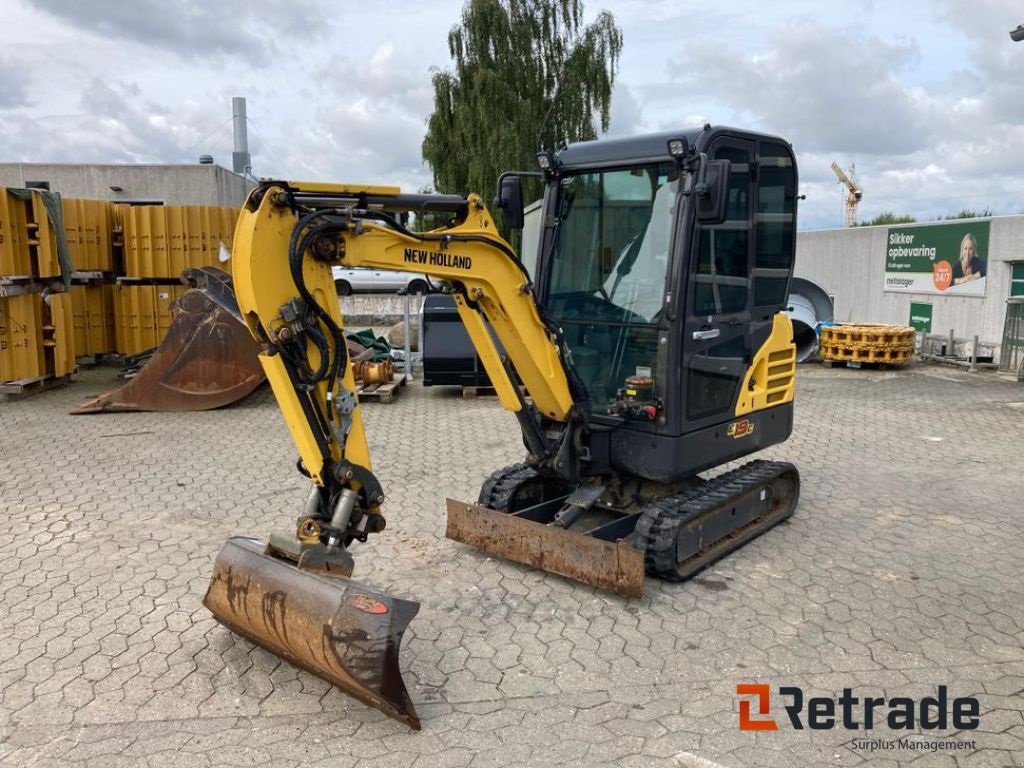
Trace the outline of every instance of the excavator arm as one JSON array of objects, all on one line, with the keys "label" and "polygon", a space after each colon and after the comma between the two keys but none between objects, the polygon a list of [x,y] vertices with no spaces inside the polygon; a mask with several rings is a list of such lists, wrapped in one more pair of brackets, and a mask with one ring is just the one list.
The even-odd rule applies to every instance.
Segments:
[{"label": "excavator arm", "polygon": [[[341,331],[343,326],[331,273],[332,264],[424,273],[455,284],[454,302],[504,407],[518,414],[528,449],[539,465],[556,457],[563,431],[551,426],[579,421],[584,417],[574,401],[566,350],[558,338],[558,330],[544,320],[532,295],[529,276],[477,196],[402,195],[397,188],[273,182],[254,190],[238,222],[232,262],[237,298],[247,325],[268,350],[260,358],[298,449],[304,468],[319,486],[329,484],[324,471],[356,467],[369,468],[370,462]],[[426,233],[412,232],[401,224],[401,214],[428,210],[451,214],[451,225]],[[513,368],[534,402],[529,406],[514,383]],[[502,359],[486,323],[504,347],[508,362]]]},{"label": "excavator arm", "polygon": [[[272,535],[266,545],[249,538],[231,538],[218,556],[204,605],[227,627],[320,676],[367,703],[416,728],[420,725],[398,669],[398,650],[405,628],[418,609],[418,604],[386,595],[349,579],[355,566],[347,546],[385,528],[381,507],[385,494],[373,472],[331,270],[332,264],[421,272],[453,283],[458,311],[504,406],[518,416],[533,466],[571,480],[577,475],[586,422],[585,389],[575,378],[557,327],[546,321],[532,294],[529,276],[477,196],[403,195],[397,188],[266,181],[251,193],[236,227],[232,259],[235,290],[241,315],[263,350],[259,357],[299,454],[299,469],[313,481],[295,530]],[[450,217],[447,225],[429,232],[413,232],[402,224],[404,213],[434,212]],[[526,401],[513,377],[521,379],[531,398]],[[498,351],[492,332],[505,350],[507,361]]]}]

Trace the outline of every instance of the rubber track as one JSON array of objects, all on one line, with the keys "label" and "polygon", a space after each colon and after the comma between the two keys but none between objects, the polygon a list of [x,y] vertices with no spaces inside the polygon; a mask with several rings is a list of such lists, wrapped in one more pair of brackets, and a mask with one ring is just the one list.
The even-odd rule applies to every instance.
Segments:
[{"label": "rubber track", "polygon": [[670,581],[682,581],[689,577],[691,573],[681,576],[677,570],[676,551],[676,537],[679,527],[690,520],[708,513],[749,491],[770,484],[776,477],[795,468],[789,463],[756,460],[707,481],[702,486],[679,495],[667,497],[647,505],[636,526],[636,543],[645,552],[645,567],[648,574]]},{"label": "rubber track", "polygon": [[540,479],[539,473],[523,461],[500,469],[491,474],[483,484],[480,491],[478,502],[482,506],[499,511],[508,511],[508,506],[516,491],[523,485],[531,481]]}]

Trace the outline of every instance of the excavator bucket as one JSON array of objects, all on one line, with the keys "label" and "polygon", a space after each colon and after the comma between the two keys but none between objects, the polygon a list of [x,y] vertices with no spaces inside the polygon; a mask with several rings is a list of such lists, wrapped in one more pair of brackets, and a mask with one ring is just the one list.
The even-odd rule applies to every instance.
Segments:
[{"label": "excavator bucket", "polygon": [[346,693],[419,731],[420,722],[401,675],[398,658],[403,633],[420,608],[418,603],[388,596],[358,582],[299,569],[293,562],[268,553],[267,546],[252,538],[232,537],[217,556],[204,604],[221,624],[272,653],[333,684]]},{"label": "excavator bucket", "polygon": [[231,404],[245,397],[264,381],[264,373],[258,361],[259,347],[241,317],[229,275],[213,266],[186,270],[182,278],[194,286],[178,300],[171,326],[152,357],[133,378],[124,385],[72,409],[71,414],[137,411],[193,411],[214,409]]}]

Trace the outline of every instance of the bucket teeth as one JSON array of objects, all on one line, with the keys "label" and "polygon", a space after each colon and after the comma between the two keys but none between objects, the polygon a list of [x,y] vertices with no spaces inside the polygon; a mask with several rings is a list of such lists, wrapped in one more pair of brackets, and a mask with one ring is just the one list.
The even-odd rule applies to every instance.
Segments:
[{"label": "bucket teeth", "polygon": [[217,557],[204,604],[220,623],[270,652],[322,678],[353,697],[418,730],[421,725],[400,673],[399,652],[403,633],[420,608],[417,602],[392,597],[350,579],[324,576],[296,568],[294,564],[266,553],[266,546],[255,539],[236,537],[229,539]]}]

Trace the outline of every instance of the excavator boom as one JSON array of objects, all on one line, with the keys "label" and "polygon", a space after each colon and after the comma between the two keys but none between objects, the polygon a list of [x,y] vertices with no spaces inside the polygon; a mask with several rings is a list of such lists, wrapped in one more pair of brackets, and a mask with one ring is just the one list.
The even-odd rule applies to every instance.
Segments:
[{"label": "excavator boom", "polygon": [[[418,603],[388,596],[350,580],[354,564],[346,546],[384,528],[383,493],[373,474],[331,273],[331,264],[423,271],[460,285],[454,300],[505,407],[519,414],[528,444],[539,460],[557,462],[560,445],[550,426],[571,423],[577,413],[556,331],[544,322],[530,292],[529,277],[478,198],[402,195],[394,188],[269,182],[254,190],[238,220],[233,249],[233,278],[239,309],[254,338],[263,346],[258,359],[272,387],[312,488],[294,534],[274,535],[266,545],[251,539],[232,538],[218,555],[204,604],[221,623],[265,648],[318,675],[366,703],[418,729],[419,722],[400,675],[398,656],[403,631],[418,609]],[[428,209],[447,211],[456,221],[437,232],[415,233],[401,226],[398,213]],[[527,403],[500,356],[483,317],[500,341],[533,400]]]}]

